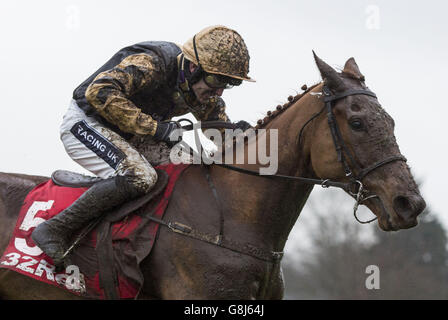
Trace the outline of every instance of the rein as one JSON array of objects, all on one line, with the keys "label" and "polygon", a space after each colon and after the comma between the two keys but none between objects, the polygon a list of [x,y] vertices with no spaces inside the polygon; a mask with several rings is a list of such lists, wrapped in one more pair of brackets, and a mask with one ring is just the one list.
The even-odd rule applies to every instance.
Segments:
[{"label": "rein", "polygon": [[[333,112],[334,102],[349,96],[358,95],[367,95],[376,98],[378,97],[371,90],[357,89],[350,89],[338,94],[332,94],[328,87],[323,86],[322,92],[324,104],[323,108],[306,122],[301,129],[299,135],[299,145],[305,127],[326,110],[328,122],[338,159],[344,169],[345,175],[349,178],[350,182],[346,183],[335,181],[309,178],[276,174],[272,175],[260,175],[258,172],[222,163],[214,163],[218,166],[241,173],[271,179],[283,179],[307,184],[320,185],[324,188],[333,187],[341,188],[349,193],[356,201],[353,210],[354,217],[359,223],[364,224],[375,221],[377,217],[367,221],[362,221],[358,219],[356,213],[360,204],[369,199],[379,198],[376,194],[370,194],[365,190],[361,181],[370,173],[384,165],[397,161],[407,161],[405,157],[401,155],[394,155],[373,164],[365,168],[360,167],[347,147],[343,139],[335,116]],[[217,191],[212,181],[209,171],[209,166],[205,166],[205,174],[206,178],[216,202],[220,215],[220,230],[219,235],[212,235],[199,232],[188,226],[177,222],[166,222],[162,220],[150,217],[151,220],[167,227],[172,231],[202,241],[265,261],[277,264],[283,256],[283,252],[268,251],[256,247],[250,244],[244,244],[233,241],[224,237],[223,232],[224,216]],[[201,128],[226,128],[235,129],[235,125],[231,123],[222,121],[209,121],[205,122],[201,122]],[[181,119],[176,122],[180,128],[186,131],[194,130],[194,124],[188,119]],[[180,121],[187,121],[191,124],[184,126],[180,125]],[[200,140],[195,129],[196,143]],[[350,168],[355,166],[357,174]],[[190,149],[194,157],[196,152]],[[351,165],[347,162],[347,157]]]},{"label": "rein", "polygon": [[[380,198],[376,195],[370,195],[363,187],[362,180],[370,173],[384,165],[397,161],[408,161],[403,155],[395,155],[388,157],[362,169],[360,167],[347,147],[343,139],[333,111],[335,101],[354,95],[366,95],[377,98],[376,94],[369,90],[361,89],[350,89],[334,95],[329,88],[324,85],[322,91],[324,106],[321,110],[310,118],[302,127],[299,134],[299,145],[300,145],[302,134],[305,127],[326,109],[328,122],[334,144],[338,157],[338,161],[343,167],[346,176],[350,179],[349,183],[338,182],[327,179],[324,180],[276,174],[272,175],[260,175],[258,172],[222,163],[214,163],[224,168],[242,173],[266,178],[291,180],[307,184],[320,185],[324,188],[333,187],[341,188],[349,193],[356,201],[353,210],[355,219],[360,223],[365,224],[375,221],[377,217],[367,221],[360,221],[356,215],[359,205],[369,199],[376,198]],[[222,121],[209,121],[200,124],[202,128],[234,128],[233,124]],[[186,130],[193,130],[193,124],[187,119],[182,119],[178,121],[186,120],[192,124],[180,128]],[[357,173],[356,175],[347,162],[347,157],[352,167],[356,168]]]}]

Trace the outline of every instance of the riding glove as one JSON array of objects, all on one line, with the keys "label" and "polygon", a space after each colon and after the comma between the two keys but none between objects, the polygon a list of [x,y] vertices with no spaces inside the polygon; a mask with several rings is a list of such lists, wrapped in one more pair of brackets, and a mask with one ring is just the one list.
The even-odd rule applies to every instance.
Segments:
[{"label": "riding glove", "polygon": [[172,122],[158,122],[157,125],[156,131],[154,137],[155,140],[159,141],[163,141],[169,144],[169,145],[173,145],[178,142],[182,139],[182,135],[179,136],[176,131],[174,134],[174,130],[179,129],[179,125],[175,122],[170,121]]},{"label": "riding glove", "polygon": [[233,123],[235,127],[235,129],[240,129],[244,132],[248,129],[253,127],[249,124],[249,123],[243,120],[240,121],[235,123]]}]

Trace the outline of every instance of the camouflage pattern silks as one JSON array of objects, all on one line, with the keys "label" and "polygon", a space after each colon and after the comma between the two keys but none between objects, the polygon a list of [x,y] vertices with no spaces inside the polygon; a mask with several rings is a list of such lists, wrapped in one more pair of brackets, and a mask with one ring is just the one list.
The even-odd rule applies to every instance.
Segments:
[{"label": "camouflage pattern silks", "polygon": [[177,56],[182,52],[175,44],[166,42],[146,42],[123,48],[101,68],[74,91],[74,98],[86,114],[93,113],[98,121],[128,140],[133,136],[154,135],[157,127],[157,121],[169,120],[173,117],[184,115],[190,112],[199,120],[203,121],[214,120],[230,121],[225,112],[225,103],[221,98],[213,97],[205,104],[199,103],[193,94],[181,95],[177,86],[178,64]]},{"label": "camouflage pattern silks", "polygon": [[99,74],[87,89],[85,94],[87,100],[103,118],[119,127],[121,131],[142,135],[149,134],[154,136],[156,129],[156,123],[151,116],[144,113],[127,98],[140,89],[141,89],[151,82],[154,84],[161,80],[161,70],[160,65],[156,56],[147,54],[137,54],[126,57],[119,65],[114,68]]}]

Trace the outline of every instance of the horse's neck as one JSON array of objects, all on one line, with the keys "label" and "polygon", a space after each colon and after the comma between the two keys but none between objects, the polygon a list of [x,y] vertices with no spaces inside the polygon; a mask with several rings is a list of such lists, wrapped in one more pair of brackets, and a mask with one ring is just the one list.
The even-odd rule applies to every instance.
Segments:
[{"label": "horse's neck", "polygon": [[[312,186],[292,181],[265,178],[248,175],[220,168],[215,170],[216,178],[223,187],[225,202],[226,214],[232,222],[225,222],[231,225],[227,229],[232,230],[232,223],[239,232],[246,230],[261,241],[274,250],[281,250],[311,191]],[[310,162],[310,156],[306,140],[299,148],[297,141],[299,131],[308,119],[318,110],[320,105],[315,97],[308,95],[303,97],[285,111],[275,117],[266,127],[266,135],[269,136],[269,130],[278,129],[278,174],[308,177],[314,177]],[[237,166],[255,171],[260,165],[243,164]],[[304,135],[305,140],[312,136]],[[250,142],[246,147],[250,150]],[[241,227],[246,225],[247,229]],[[314,91],[319,91],[317,87]]]}]

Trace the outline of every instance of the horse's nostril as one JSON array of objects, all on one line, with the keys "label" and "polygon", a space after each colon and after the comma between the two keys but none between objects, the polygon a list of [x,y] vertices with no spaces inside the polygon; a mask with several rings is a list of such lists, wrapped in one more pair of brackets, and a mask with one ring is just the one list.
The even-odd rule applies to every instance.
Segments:
[{"label": "horse's nostril", "polygon": [[404,211],[412,209],[410,203],[406,197],[402,196],[397,196],[394,200],[394,206],[395,210],[400,211]]},{"label": "horse's nostril", "polygon": [[410,219],[415,219],[423,210],[425,206],[424,200],[420,197],[397,196],[393,201],[393,207],[397,214],[402,218],[407,220]]}]

